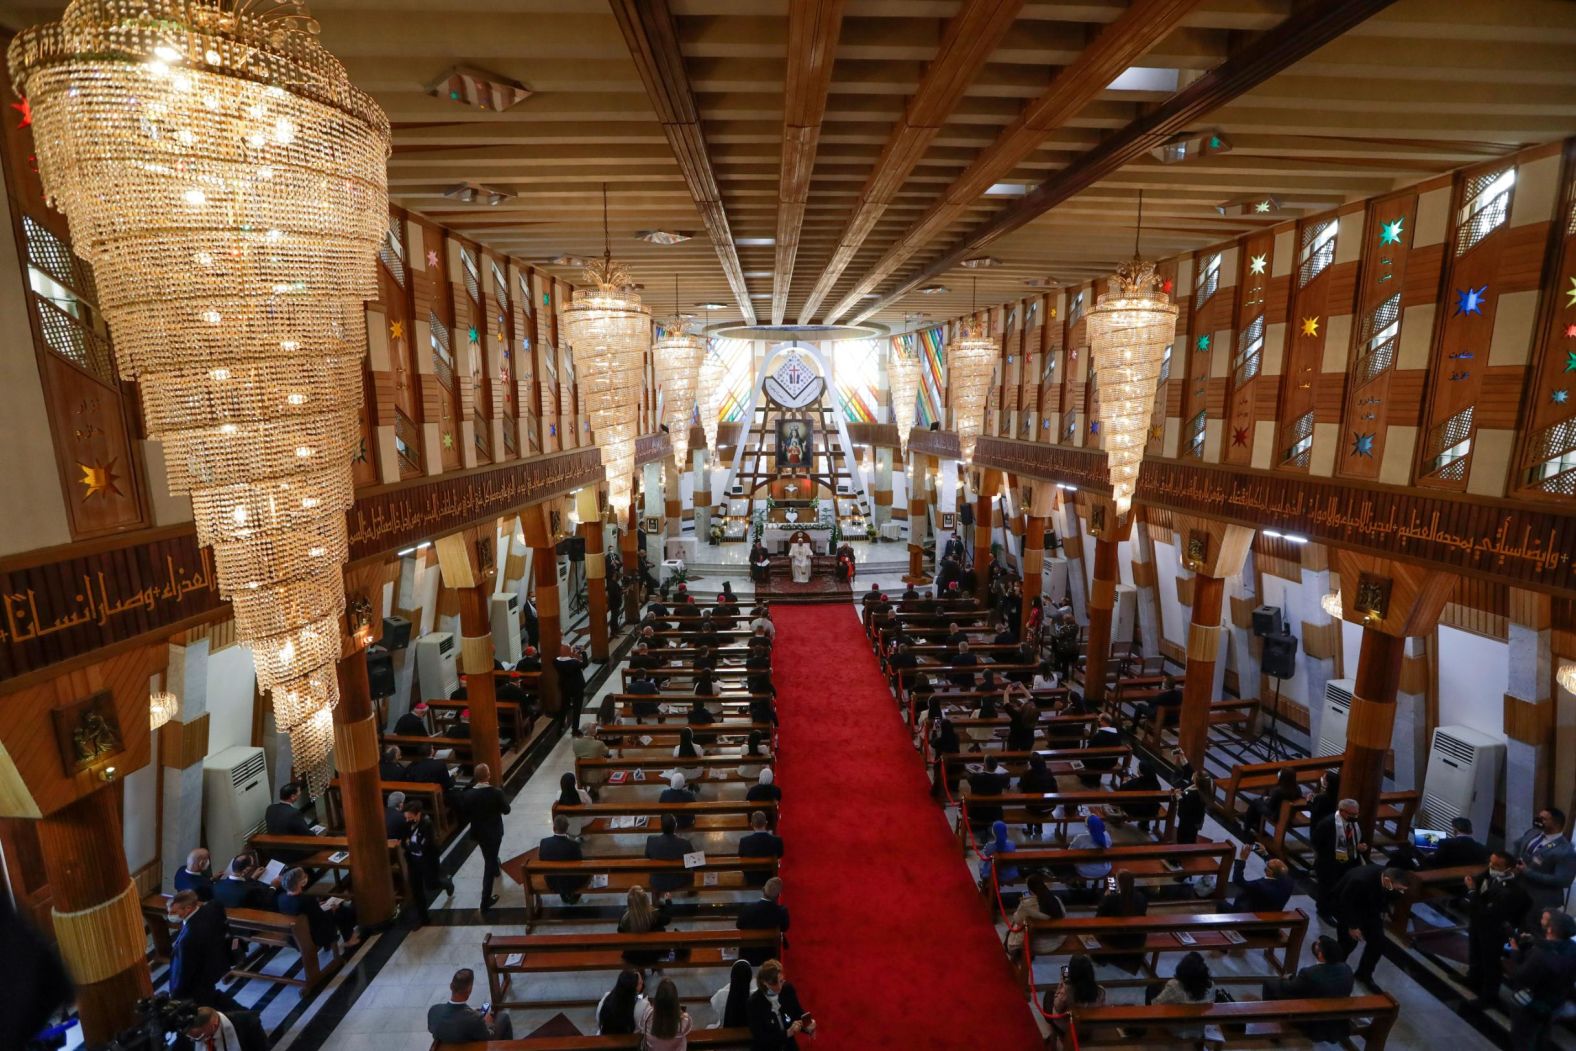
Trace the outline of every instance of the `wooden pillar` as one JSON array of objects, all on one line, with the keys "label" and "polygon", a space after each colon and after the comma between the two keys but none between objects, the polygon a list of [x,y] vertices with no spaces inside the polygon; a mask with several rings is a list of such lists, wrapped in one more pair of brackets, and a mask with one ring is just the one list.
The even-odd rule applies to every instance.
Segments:
[{"label": "wooden pillar", "polygon": [[135,1003],[152,992],[138,892],[131,880],[122,846],[123,828],[116,793],[106,785],[38,820],[38,839],[52,898],[52,917],[58,948],[72,979],[85,1043],[91,1047],[104,1043],[136,1019]]},{"label": "wooden pillar", "polygon": [[605,534],[600,515],[596,488],[588,488],[580,491],[577,498],[580,521],[578,531],[585,544],[585,566],[587,581],[588,627],[591,643],[591,655],[594,660],[606,662],[609,652],[609,624],[606,576]]},{"label": "wooden pillar", "polygon": [[487,764],[501,782],[502,766],[494,671],[494,652],[489,609],[496,576],[495,558],[497,535],[496,525],[491,521],[439,538],[434,544],[444,585],[456,589],[460,602],[461,651],[459,668],[466,676],[466,696],[469,712],[473,762]]},{"label": "wooden pillar", "polygon": [[1357,801],[1363,838],[1371,842],[1383,781],[1386,757],[1392,746],[1396,717],[1396,702],[1403,673],[1406,637],[1431,634],[1458,579],[1452,574],[1347,551],[1335,551],[1335,560],[1341,583],[1343,618],[1364,624],[1347,730],[1347,748],[1342,766],[1342,794]]},{"label": "wooden pillar", "polygon": [[1104,703],[1111,654],[1115,589],[1120,577],[1118,562],[1119,543],[1130,536],[1132,513],[1117,518],[1114,501],[1106,497],[1092,494],[1086,498],[1091,534],[1095,539],[1092,582],[1088,605],[1089,612],[1084,690],[1086,700],[1092,703]]},{"label": "wooden pillar", "polygon": [[1041,596],[1043,585],[1044,535],[1050,526],[1050,517],[1054,508],[1055,488],[1051,482],[1031,481],[1030,486],[1029,506],[1025,510],[1025,534],[1023,547],[1021,615],[1020,624],[1027,626],[1033,601]]},{"label": "wooden pillar", "polygon": [[1215,666],[1224,629],[1221,624],[1225,579],[1241,571],[1254,535],[1254,529],[1188,516],[1176,516],[1179,547],[1183,563],[1195,572],[1191,616],[1186,648],[1186,676],[1179,722],[1179,745],[1195,769],[1203,769],[1209,728],[1210,710],[1213,702]]},{"label": "wooden pillar", "polygon": [[639,500],[632,498],[625,528],[619,538],[620,552],[627,574],[635,574],[623,591],[625,623],[636,624],[639,619],[642,602],[638,571],[639,547],[638,523],[639,519]]},{"label": "wooden pillar", "polygon": [[[336,667],[340,698],[333,711],[335,745],[334,754],[347,837],[355,863],[350,872],[358,921],[366,928],[380,928],[395,919],[395,898],[379,769],[379,739],[371,696],[365,650],[358,643],[347,650]],[[347,632],[347,643],[355,637]]]},{"label": "wooden pillar", "polygon": [[994,533],[993,528],[994,504],[995,498],[1001,487],[1002,476],[1000,471],[993,469],[980,470],[980,481],[975,493],[974,558],[973,564],[976,576],[976,599],[983,603],[989,595],[991,548]]},{"label": "wooden pillar", "polygon": [[912,475],[909,492],[909,573],[904,578],[905,583],[916,584],[929,584],[930,578],[924,571],[924,541],[928,533],[928,508],[924,488],[930,457],[911,449]]},{"label": "wooden pillar", "polygon": [[520,517],[526,542],[532,549],[533,594],[538,618],[538,638],[542,667],[539,682],[540,709],[546,714],[553,715],[559,711],[560,702],[555,661],[562,643],[556,547],[551,534],[549,512],[546,504],[535,504],[523,510]]}]

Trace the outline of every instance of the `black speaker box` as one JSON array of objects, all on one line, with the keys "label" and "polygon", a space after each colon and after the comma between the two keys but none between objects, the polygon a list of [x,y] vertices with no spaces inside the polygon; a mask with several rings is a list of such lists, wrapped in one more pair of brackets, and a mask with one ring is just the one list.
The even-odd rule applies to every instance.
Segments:
[{"label": "black speaker box", "polygon": [[373,698],[382,698],[392,696],[395,692],[395,678],[391,654],[381,646],[371,646],[366,652],[370,693]]},{"label": "black speaker box", "polygon": [[1296,655],[1298,650],[1298,639],[1288,634],[1277,634],[1263,637],[1262,645],[1261,666],[1264,674],[1282,680],[1290,678],[1295,674]]},{"label": "black speaker box", "polygon": [[585,557],[585,538],[578,536],[572,536],[560,541],[556,546],[556,550],[559,555],[567,556],[573,562],[583,562]]},{"label": "black speaker box", "polygon": [[1252,614],[1252,626],[1254,634],[1259,637],[1264,638],[1281,634],[1283,629],[1282,612],[1280,607],[1265,605],[1253,609]]},{"label": "black speaker box", "polygon": [[383,619],[382,626],[381,645],[387,650],[402,650],[409,646],[411,635],[411,625],[407,618],[396,616],[390,616]]}]

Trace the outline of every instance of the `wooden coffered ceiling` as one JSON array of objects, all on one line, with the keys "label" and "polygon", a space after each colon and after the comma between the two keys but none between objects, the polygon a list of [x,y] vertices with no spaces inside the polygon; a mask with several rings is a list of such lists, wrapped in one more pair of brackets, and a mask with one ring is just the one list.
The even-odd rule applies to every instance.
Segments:
[{"label": "wooden coffered ceiling", "polygon": [[[613,244],[660,313],[670,309],[676,275],[680,308],[721,302],[713,318],[807,321],[868,316],[895,328],[966,311],[975,275],[982,303],[1029,295],[1029,280],[1079,281],[1107,273],[1131,252],[1135,194],[1145,190],[1145,253],[1160,256],[1207,246],[1253,226],[1252,216],[1219,214],[1217,204],[1268,194],[1297,216],[1576,131],[1576,5],[1560,0],[1498,0],[1490,4],[1400,0],[656,0],[311,0],[325,44],[388,111],[396,129],[389,181],[395,201],[529,262],[601,254],[601,184],[609,186]],[[1224,133],[1232,151],[1172,166],[1117,147],[1173,96],[1227,61],[1260,68],[1251,85],[1213,94],[1179,126]],[[426,95],[425,87],[455,65],[478,67],[530,87],[532,96],[501,114]],[[0,23],[13,28],[58,16],[62,3],[0,3]],[[1176,81],[1129,90],[1108,88],[1114,70],[1137,66]],[[467,181],[511,195],[496,206],[448,199],[443,191]],[[1304,56],[1272,32],[1295,15],[1312,35]],[[693,233],[692,240],[665,246],[636,239],[639,230]],[[954,264],[979,251],[1002,265],[972,272]],[[1089,174],[1099,148],[1118,160]],[[910,289],[927,283],[950,289],[930,296]],[[576,281],[576,266],[548,267]]]}]

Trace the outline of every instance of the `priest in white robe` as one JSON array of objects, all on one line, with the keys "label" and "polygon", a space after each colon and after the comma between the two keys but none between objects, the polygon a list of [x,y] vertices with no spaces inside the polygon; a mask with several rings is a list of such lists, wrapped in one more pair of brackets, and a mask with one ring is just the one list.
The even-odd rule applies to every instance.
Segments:
[{"label": "priest in white robe", "polygon": [[811,580],[813,548],[803,532],[798,532],[794,537],[789,547],[789,555],[792,580],[797,583],[807,583]]}]

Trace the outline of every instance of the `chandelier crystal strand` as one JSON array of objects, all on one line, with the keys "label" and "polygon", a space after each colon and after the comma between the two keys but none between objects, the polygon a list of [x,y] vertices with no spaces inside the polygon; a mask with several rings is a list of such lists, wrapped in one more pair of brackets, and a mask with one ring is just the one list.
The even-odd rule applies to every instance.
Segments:
[{"label": "chandelier crystal strand", "polygon": [[974,282],[975,294],[971,295],[971,316],[965,324],[962,335],[947,349],[947,386],[951,399],[954,417],[954,429],[959,438],[963,463],[971,463],[979,435],[982,431],[987,398],[999,355],[999,346],[995,337],[987,333],[977,314],[977,277]]},{"label": "chandelier crystal strand", "polygon": [[699,372],[707,349],[705,338],[690,331],[688,321],[679,314],[677,304],[677,279],[675,275],[674,314],[662,323],[663,335],[653,346],[657,377],[663,391],[664,421],[668,427],[675,454],[675,461],[681,471],[687,470],[690,424],[699,382]]},{"label": "chandelier crystal strand", "polygon": [[890,350],[889,363],[889,377],[894,423],[898,431],[901,453],[906,456],[909,435],[916,421],[915,406],[919,383],[919,362],[900,347],[895,346]]},{"label": "chandelier crystal strand", "polygon": [[316,793],[328,779],[343,593],[340,565],[348,556],[345,513],[353,498],[351,459],[357,444],[361,360],[366,350],[363,302],[378,295],[374,262],[387,220],[388,118],[316,41],[316,26],[301,4],[238,4],[224,0],[72,0],[59,21],[18,34],[8,53],[17,91],[30,101],[43,191],[68,219],[74,247],[92,265],[122,378],[138,381],[148,433],[163,443],[170,490],[190,495],[199,542],[213,546],[219,589],[232,603],[239,637],[253,649],[260,688],[271,690],[277,726],[291,737],[294,761]]},{"label": "chandelier crystal strand", "polygon": [[716,458],[719,428],[719,416],[723,394],[724,362],[715,347],[707,349],[700,371],[698,407],[710,457]]},{"label": "chandelier crystal strand", "polygon": [[651,345],[651,314],[632,287],[633,282],[623,264],[612,259],[607,230],[607,190],[603,185],[605,256],[591,263],[584,272],[588,285],[575,291],[570,306],[560,314],[563,332],[575,356],[577,381],[601,457],[612,509],[622,519],[631,503],[636,437],[645,352]]}]

